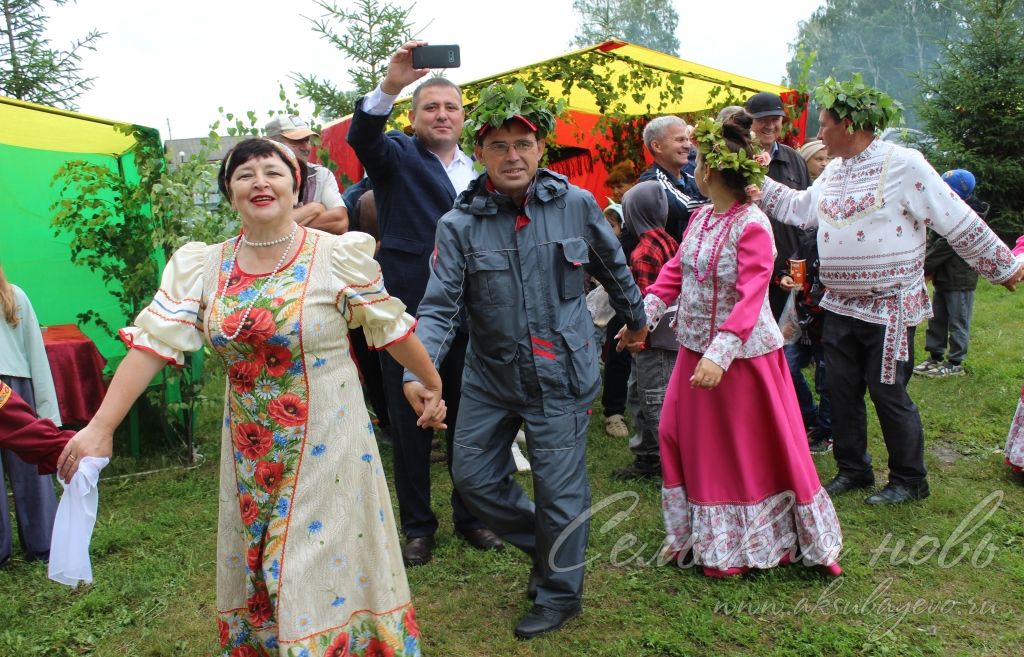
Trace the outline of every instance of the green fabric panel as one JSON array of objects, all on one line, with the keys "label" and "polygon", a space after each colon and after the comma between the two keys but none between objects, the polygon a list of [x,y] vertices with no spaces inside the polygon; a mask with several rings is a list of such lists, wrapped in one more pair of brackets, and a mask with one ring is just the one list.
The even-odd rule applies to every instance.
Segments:
[{"label": "green fabric panel", "polygon": [[[108,292],[99,273],[71,263],[68,236],[55,237],[51,222],[50,206],[58,197],[58,190],[50,185],[53,175],[63,163],[76,158],[117,168],[116,160],[109,156],[64,153],[16,147],[0,144],[0,196],[3,206],[0,245],[0,259],[9,280],[23,288],[32,302],[40,321],[43,325],[77,323],[77,314],[90,309],[95,310],[115,329],[125,324],[116,301]],[[126,353],[122,343],[113,335],[109,335],[92,324],[81,327],[108,360],[118,360]],[[129,153],[124,157],[126,177],[136,173]]]}]

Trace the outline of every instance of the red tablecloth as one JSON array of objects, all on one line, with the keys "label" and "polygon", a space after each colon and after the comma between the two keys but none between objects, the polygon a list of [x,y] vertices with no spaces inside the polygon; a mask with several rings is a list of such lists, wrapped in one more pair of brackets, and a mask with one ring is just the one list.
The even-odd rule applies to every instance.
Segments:
[{"label": "red tablecloth", "polygon": [[56,389],[61,418],[64,425],[83,425],[89,422],[99,407],[105,391],[105,387],[102,375],[106,362],[92,341],[73,324],[51,326],[42,334]]}]

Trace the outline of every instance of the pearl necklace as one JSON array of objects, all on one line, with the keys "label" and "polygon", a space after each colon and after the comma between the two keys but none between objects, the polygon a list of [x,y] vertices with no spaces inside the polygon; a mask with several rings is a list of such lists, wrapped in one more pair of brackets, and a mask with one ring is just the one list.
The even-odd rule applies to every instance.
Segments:
[{"label": "pearl necklace", "polygon": [[[229,265],[219,300],[217,304],[221,319],[219,330],[222,337],[229,341],[235,339],[242,331],[256,302],[263,296],[265,291],[283,268],[286,258],[291,250],[299,225],[295,224],[289,235],[273,243],[279,243],[286,239],[288,243],[272,273],[266,279],[260,289],[247,306],[236,330],[229,336],[224,332],[223,325],[226,314],[224,306],[224,298],[237,262],[237,255],[243,242],[248,244],[243,235],[237,240],[229,261]],[[256,243],[260,246],[264,246],[270,243]]]},{"label": "pearl necklace", "polygon": [[[726,212],[716,217],[711,206],[707,206],[708,210],[703,217],[703,222],[700,227],[698,235],[697,244],[692,257],[692,265],[698,282],[703,283],[717,268],[718,260],[724,240],[734,219],[748,205],[735,202]],[[722,229],[715,235],[706,269],[702,275],[698,266],[698,259],[707,234],[722,224]]]},{"label": "pearl necklace", "polygon": [[268,247],[280,244],[290,240],[295,229],[290,233],[277,239],[268,241],[251,241],[247,239],[243,233],[241,237],[242,242],[247,246],[252,247]]}]

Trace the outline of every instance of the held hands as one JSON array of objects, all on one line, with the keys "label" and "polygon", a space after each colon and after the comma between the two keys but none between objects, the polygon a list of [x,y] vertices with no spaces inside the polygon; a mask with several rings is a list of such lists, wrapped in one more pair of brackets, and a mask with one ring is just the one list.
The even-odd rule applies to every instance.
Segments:
[{"label": "held hands", "polygon": [[1008,290],[1012,292],[1016,290],[1016,285],[1024,279],[1024,264],[1018,264],[1017,270],[1015,272],[1012,276],[1001,284]]},{"label": "held hands", "polygon": [[97,457],[110,457],[112,453],[113,432],[97,428],[90,423],[68,442],[57,461],[57,474],[63,482],[69,483],[78,469],[81,459],[88,456]]},{"label": "held hands", "polygon": [[419,46],[428,45],[426,41],[411,40],[400,47],[391,57],[386,77],[381,83],[381,89],[386,93],[394,95],[399,93],[405,87],[428,74],[430,69],[415,69],[412,65],[412,50]]},{"label": "held hands", "polygon": [[441,394],[440,386],[428,388],[418,381],[411,381],[404,384],[403,391],[406,398],[418,416],[417,425],[422,428],[441,429],[446,429],[447,425],[443,422],[446,416],[446,406]]},{"label": "held hands", "polygon": [[617,343],[616,347],[616,351],[620,352],[626,349],[635,354],[641,351],[645,348],[645,343],[649,328],[645,325],[639,329],[633,330],[625,326],[616,334]]},{"label": "held hands", "polygon": [[713,389],[719,384],[724,373],[724,370],[714,362],[706,358],[701,358],[696,367],[693,374],[690,379],[691,388],[696,388]]}]

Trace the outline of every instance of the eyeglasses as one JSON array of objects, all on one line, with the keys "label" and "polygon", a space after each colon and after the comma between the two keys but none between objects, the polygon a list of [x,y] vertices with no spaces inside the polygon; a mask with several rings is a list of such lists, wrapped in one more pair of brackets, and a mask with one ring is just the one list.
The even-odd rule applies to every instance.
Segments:
[{"label": "eyeglasses", "polygon": [[511,145],[505,142],[493,142],[484,146],[484,149],[494,154],[503,155],[508,153],[510,147],[515,149],[520,154],[527,152],[535,148],[538,142],[529,140],[519,140],[512,143]]}]

